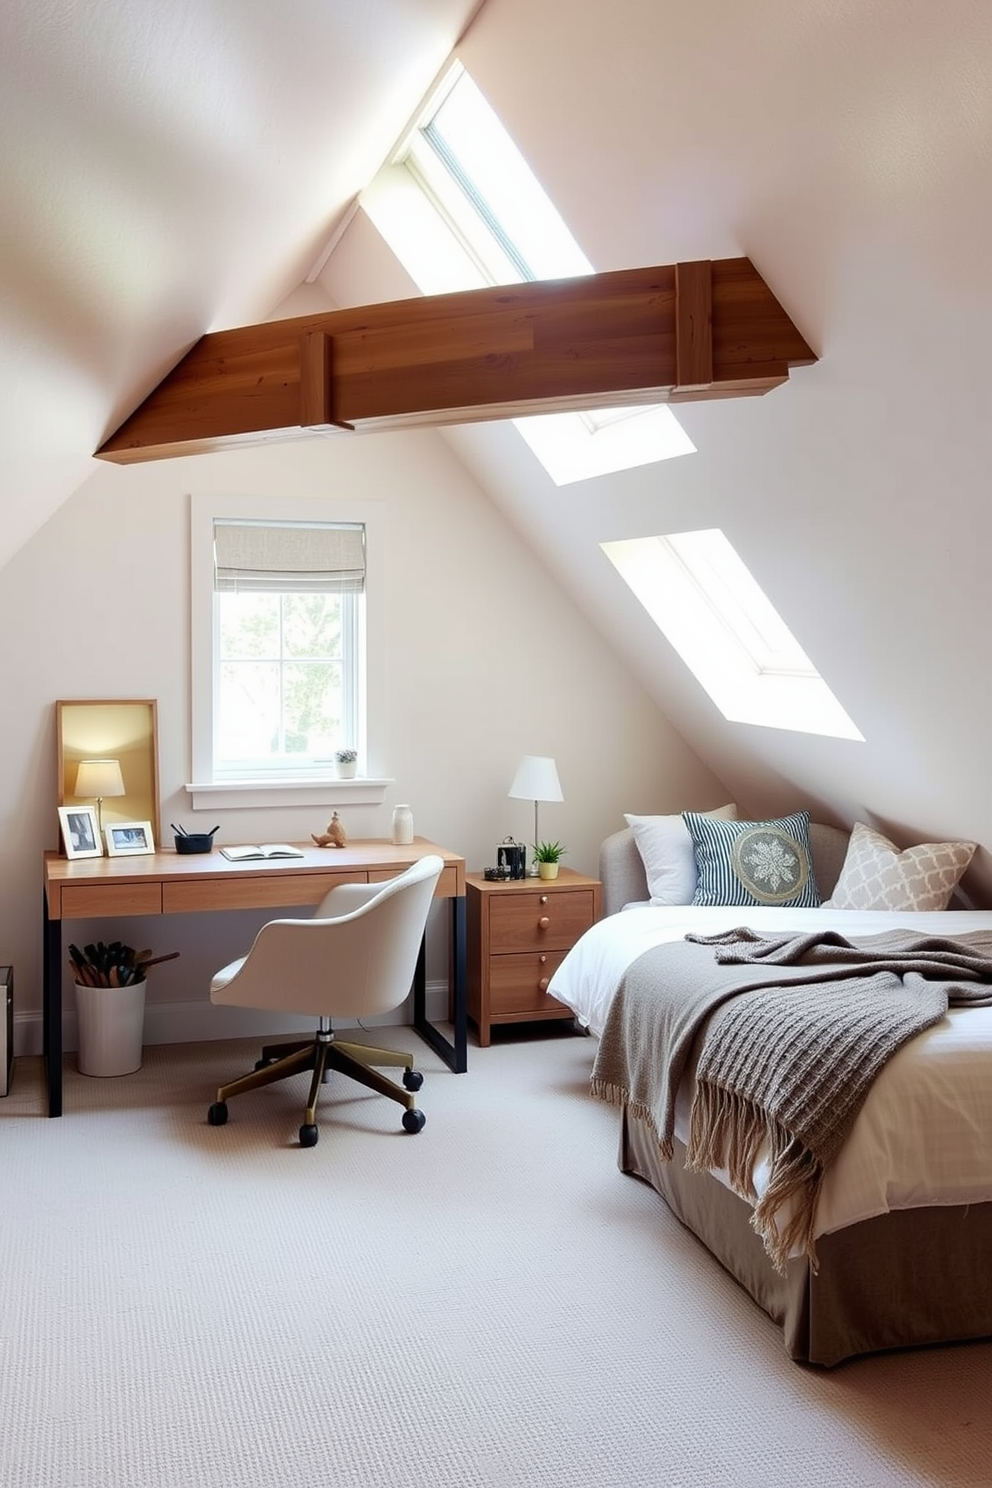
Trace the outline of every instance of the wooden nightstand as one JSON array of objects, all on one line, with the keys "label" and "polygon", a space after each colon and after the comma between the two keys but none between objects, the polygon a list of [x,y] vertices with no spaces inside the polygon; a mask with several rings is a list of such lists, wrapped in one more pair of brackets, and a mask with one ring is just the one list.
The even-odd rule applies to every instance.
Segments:
[{"label": "wooden nightstand", "polygon": [[573,1017],[571,1010],[546,992],[547,984],[566,953],[601,914],[601,883],[577,872],[562,868],[556,880],[529,879],[492,883],[480,875],[466,875],[468,967],[468,1015],[476,1027],[480,1046],[488,1046],[493,1025]]}]

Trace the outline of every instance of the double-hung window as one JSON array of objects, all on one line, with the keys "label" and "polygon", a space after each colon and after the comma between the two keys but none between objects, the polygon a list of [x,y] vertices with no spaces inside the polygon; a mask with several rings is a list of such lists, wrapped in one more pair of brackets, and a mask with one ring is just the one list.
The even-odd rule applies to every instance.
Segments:
[{"label": "double-hung window", "polygon": [[273,513],[274,502],[262,510],[259,501],[194,499],[192,525],[193,639],[193,790],[286,789],[333,778],[335,752],[348,748],[358,753],[360,779],[369,777],[369,530],[377,526],[373,510]]},{"label": "double-hung window", "polygon": [[331,759],[337,748],[356,747],[359,735],[359,654],[363,613],[365,533],[362,524],[248,522],[231,519],[214,521],[215,581],[214,671],[215,681],[214,773],[257,776],[299,767],[314,768]]}]

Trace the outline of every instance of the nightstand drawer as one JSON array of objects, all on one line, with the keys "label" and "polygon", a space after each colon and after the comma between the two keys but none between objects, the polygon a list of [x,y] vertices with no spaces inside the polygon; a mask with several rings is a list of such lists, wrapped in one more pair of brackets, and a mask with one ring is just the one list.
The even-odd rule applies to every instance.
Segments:
[{"label": "nightstand drawer", "polygon": [[490,905],[489,948],[492,954],[543,949],[565,951],[595,922],[595,902],[593,892],[588,889],[577,888],[565,890],[543,892],[511,893],[495,898]]},{"label": "nightstand drawer", "polygon": [[571,1015],[564,1005],[545,991],[547,984],[564,957],[565,951],[558,952],[502,955],[491,957],[489,965],[490,1016],[513,1013],[524,1016],[559,1011]]}]

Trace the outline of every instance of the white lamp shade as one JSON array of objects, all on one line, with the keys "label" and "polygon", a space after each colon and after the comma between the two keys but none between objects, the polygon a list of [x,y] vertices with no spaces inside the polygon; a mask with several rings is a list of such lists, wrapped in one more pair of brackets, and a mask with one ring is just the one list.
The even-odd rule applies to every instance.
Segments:
[{"label": "white lamp shade", "polygon": [[531,755],[522,757],[508,794],[510,798],[550,802],[560,802],[564,800],[554,758]]},{"label": "white lamp shade", "polygon": [[117,759],[93,759],[80,761],[76,780],[75,795],[81,797],[104,798],[118,796],[123,796],[126,792],[120,764]]}]

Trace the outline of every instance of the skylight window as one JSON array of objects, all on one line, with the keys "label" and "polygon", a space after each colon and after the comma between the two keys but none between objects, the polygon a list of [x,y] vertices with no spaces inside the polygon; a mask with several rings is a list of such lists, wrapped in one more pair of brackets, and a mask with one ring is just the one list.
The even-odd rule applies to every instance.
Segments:
[{"label": "skylight window", "polygon": [[492,275],[499,261],[493,254],[493,244],[503,255],[502,265],[512,265],[508,277],[490,278],[488,282],[505,283],[593,274],[594,270],[518,149],[471,77],[457,64],[440,103],[435,105],[410,140],[407,161],[436,195],[458,231],[471,231],[471,215],[477,218],[484,234],[479,248],[483,266]]},{"label": "skylight window", "polygon": [[[363,196],[362,206],[423,292],[430,294],[502,284],[586,275],[595,271],[498,118],[470,76],[456,63],[396,156]],[[512,422],[558,485],[695,451],[693,444],[666,405],[525,417]],[[420,191],[410,194],[412,177]]]},{"label": "skylight window", "polygon": [[726,719],[733,721],[862,741],[862,736],[721,530],[711,530],[602,543],[601,548]]}]

